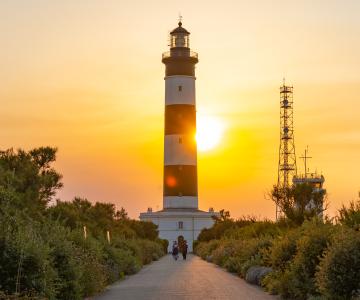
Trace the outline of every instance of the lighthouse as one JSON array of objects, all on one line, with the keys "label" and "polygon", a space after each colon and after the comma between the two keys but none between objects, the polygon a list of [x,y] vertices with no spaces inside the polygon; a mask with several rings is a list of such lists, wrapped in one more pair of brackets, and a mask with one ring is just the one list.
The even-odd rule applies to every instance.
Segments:
[{"label": "lighthouse", "polygon": [[197,150],[195,138],[196,128],[195,71],[195,66],[198,61],[198,57],[197,53],[190,50],[189,43],[189,37],[190,33],[183,27],[180,20],[177,27],[170,34],[170,51],[163,53],[162,57],[162,61],[165,65],[165,121],[164,156],[163,209],[176,209],[180,208],[197,209],[198,205],[197,172]]},{"label": "lighthouse", "polygon": [[214,222],[214,216],[220,215],[211,208],[207,212],[199,210],[198,205],[197,147],[195,138],[196,130],[196,117],[195,66],[198,62],[198,54],[190,50],[190,33],[183,26],[180,20],[178,26],[170,32],[170,49],[162,54],[162,62],[165,66],[165,79],[164,156],[163,189],[163,209],[154,213],[150,207],[147,212],[140,214],[140,220],[152,222],[158,226],[159,237],[169,241],[169,253],[174,241],[186,240],[190,251],[194,250],[192,246],[202,229],[211,227]]}]

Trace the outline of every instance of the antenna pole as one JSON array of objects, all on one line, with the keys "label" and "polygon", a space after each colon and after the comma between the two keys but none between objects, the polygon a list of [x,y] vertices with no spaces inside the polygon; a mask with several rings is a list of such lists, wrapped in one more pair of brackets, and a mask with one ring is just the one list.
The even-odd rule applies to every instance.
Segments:
[{"label": "antenna pole", "polygon": [[305,152],[304,156],[299,157],[304,160],[305,173],[304,174],[306,179],[307,177],[308,172],[307,165],[307,160],[312,158],[313,157],[307,156],[308,152],[308,145],[307,148],[306,147],[304,154]]}]

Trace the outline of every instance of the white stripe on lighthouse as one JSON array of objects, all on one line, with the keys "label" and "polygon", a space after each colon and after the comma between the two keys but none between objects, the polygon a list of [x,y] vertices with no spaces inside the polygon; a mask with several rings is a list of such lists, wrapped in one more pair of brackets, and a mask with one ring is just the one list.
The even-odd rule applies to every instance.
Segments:
[{"label": "white stripe on lighthouse", "polygon": [[171,76],[165,77],[165,105],[182,104],[195,105],[195,77],[190,76],[178,75]]},{"label": "white stripe on lighthouse", "polygon": [[192,208],[197,209],[198,207],[198,197],[194,196],[181,196],[183,197],[177,196],[165,196],[163,200],[164,209],[165,208]]},{"label": "white stripe on lighthouse", "polygon": [[166,135],[164,142],[165,145],[164,162],[165,165],[197,165],[196,144],[194,136],[185,135]]}]

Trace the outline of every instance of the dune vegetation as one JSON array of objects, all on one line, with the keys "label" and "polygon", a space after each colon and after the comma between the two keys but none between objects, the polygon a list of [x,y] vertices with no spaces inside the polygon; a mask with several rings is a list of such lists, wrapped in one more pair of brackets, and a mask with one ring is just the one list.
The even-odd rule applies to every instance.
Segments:
[{"label": "dune vegetation", "polygon": [[358,299],[360,292],[360,200],[356,202],[351,202],[350,206],[341,208],[337,217],[333,219],[319,217],[307,213],[302,216],[293,212],[276,222],[265,220],[258,220],[252,217],[246,217],[236,220],[232,219],[228,212],[222,211],[212,228],[203,230],[194,245],[196,254],[208,261],[216,264],[240,276],[250,283],[259,285],[272,294],[278,294],[284,299]]},{"label": "dune vegetation", "polygon": [[45,147],[27,151],[20,150],[16,151],[11,149],[0,153],[0,299],[67,299],[72,300],[81,299],[101,292],[107,285],[128,275],[136,273],[142,266],[160,258],[167,248],[167,242],[158,238],[157,228],[153,223],[131,220],[124,209],[117,210],[113,204],[96,202],[95,205],[86,199],[76,198],[71,202],[53,201],[57,190],[62,187],[61,176],[52,166],[56,158],[56,148]]}]

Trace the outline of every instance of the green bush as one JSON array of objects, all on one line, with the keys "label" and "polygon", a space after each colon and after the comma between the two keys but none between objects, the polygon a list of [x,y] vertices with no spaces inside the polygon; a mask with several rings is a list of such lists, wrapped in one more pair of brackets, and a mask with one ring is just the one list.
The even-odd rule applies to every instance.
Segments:
[{"label": "green bush", "polygon": [[213,240],[209,242],[202,242],[197,244],[196,250],[196,254],[205,259],[209,259],[213,262],[227,269],[229,271],[238,274],[244,278],[248,269],[249,268],[254,265],[259,265],[263,263],[263,256],[265,252],[271,245],[272,238],[269,236],[262,236],[264,237],[246,239],[242,240],[230,239]]},{"label": "green bush", "polygon": [[343,204],[342,208],[339,210],[339,214],[338,221],[342,224],[353,228],[356,230],[360,231],[360,198],[357,202],[351,201],[349,207],[345,207]]},{"label": "green bush", "polygon": [[36,223],[31,220],[23,219],[17,212],[10,216],[3,211],[0,214],[1,223],[0,232],[0,290],[6,293],[10,294],[16,291],[21,294],[36,294],[43,297],[52,298],[56,296],[58,290],[57,285],[59,278],[56,270],[53,266],[51,249],[38,232]]},{"label": "green bush", "polygon": [[321,293],[328,299],[352,299],[360,296],[360,232],[344,229],[335,235],[334,239],[330,247],[326,251],[320,262],[316,276],[316,283]]},{"label": "green bush", "polygon": [[221,239],[219,245],[215,248],[208,254],[212,256],[212,262],[213,262],[218,265],[224,267],[225,264],[229,257],[231,257],[235,255],[235,251],[236,251],[235,247],[234,240],[227,240],[223,239],[222,241]]},{"label": "green bush", "polygon": [[[13,299],[66,299],[76,300],[91,296],[100,292],[109,284],[121,278],[126,274],[132,274],[138,271],[142,265],[158,259],[163,255],[165,242],[158,238],[157,226],[149,222],[142,222],[129,219],[126,212],[123,208],[117,211],[113,203],[92,203],[86,199],[76,198],[70,202],[62,202],[58,200],[54,206],[48,207],[52,198],[61,186],[61,176],[51,166],[56,156],[56,148],[42,147],[27,152],[22,150],[12,150],[0,151],[0,298]],[[111,235],[111,243],[105,238],[108,230]],[[87,228],[87,238],[84,237],[83,226]]]},{"label": "green bush", "polygon": [[168,248],[169,244],[168,240],[164,239],[158,239],[158,241],[156,242],[158,242],[162,245],[163,249],[163,253],[166,254],[168,253]]},{"label": "green bush", "polygon": [[264,236],[270,236],[274,237],[279,235],[283,230],[278,224],[271,221],[259,221],[251,224],[237,228],[232,228],[228,230],[224,233],[224,237],[229,238],[243,240],[243,239],[258,238]]},{"label": "green bush", "polygon": [[231,240],[233,247],[233,252],[230,259],[229,256],[224,265],[224,267],[231,272],[235,272],[241,276],[241,277],[245,277],[247,271],[251,266],[255,265],[259,265],[263,264],[263,252],[271,246],[271,238],[267,237],[263,237],[261,238],[253,238],[245,240]]},{"label": "green bush", "polygon": [[310,296],[318,294],[315,283],[315,276],[316,268],[319,262],[320,256],[322,255],[331,239],[332,234],[334,230],[334,226],[317,220],[306,222],[291,235],[275,244],[271,250],[272,254],[273,262],[271,266],[275,271],[273,274],[269,274],[264,280],[265,285],[269,291],[278,293],[285,298],[298,299],[308,299]]},{"label": "green bush", "polygon": [[300,237],[300,232],[297,230],[290,230],[282,235],[274,239],[272,243],[272,246],[267,252],[264,259],[266,265],[272,267],[276,270],[280,270],[281,271],[285,269],[293,258],[296,252],[296,245],[297,241]]},{"label": "green bush", "polygon": [[214,250],[221,244],[219,240],[210,240],[212,241],[199,243],[196,249],[196,254],[198,255],[205,260],[206,259],[207,259]]}]

